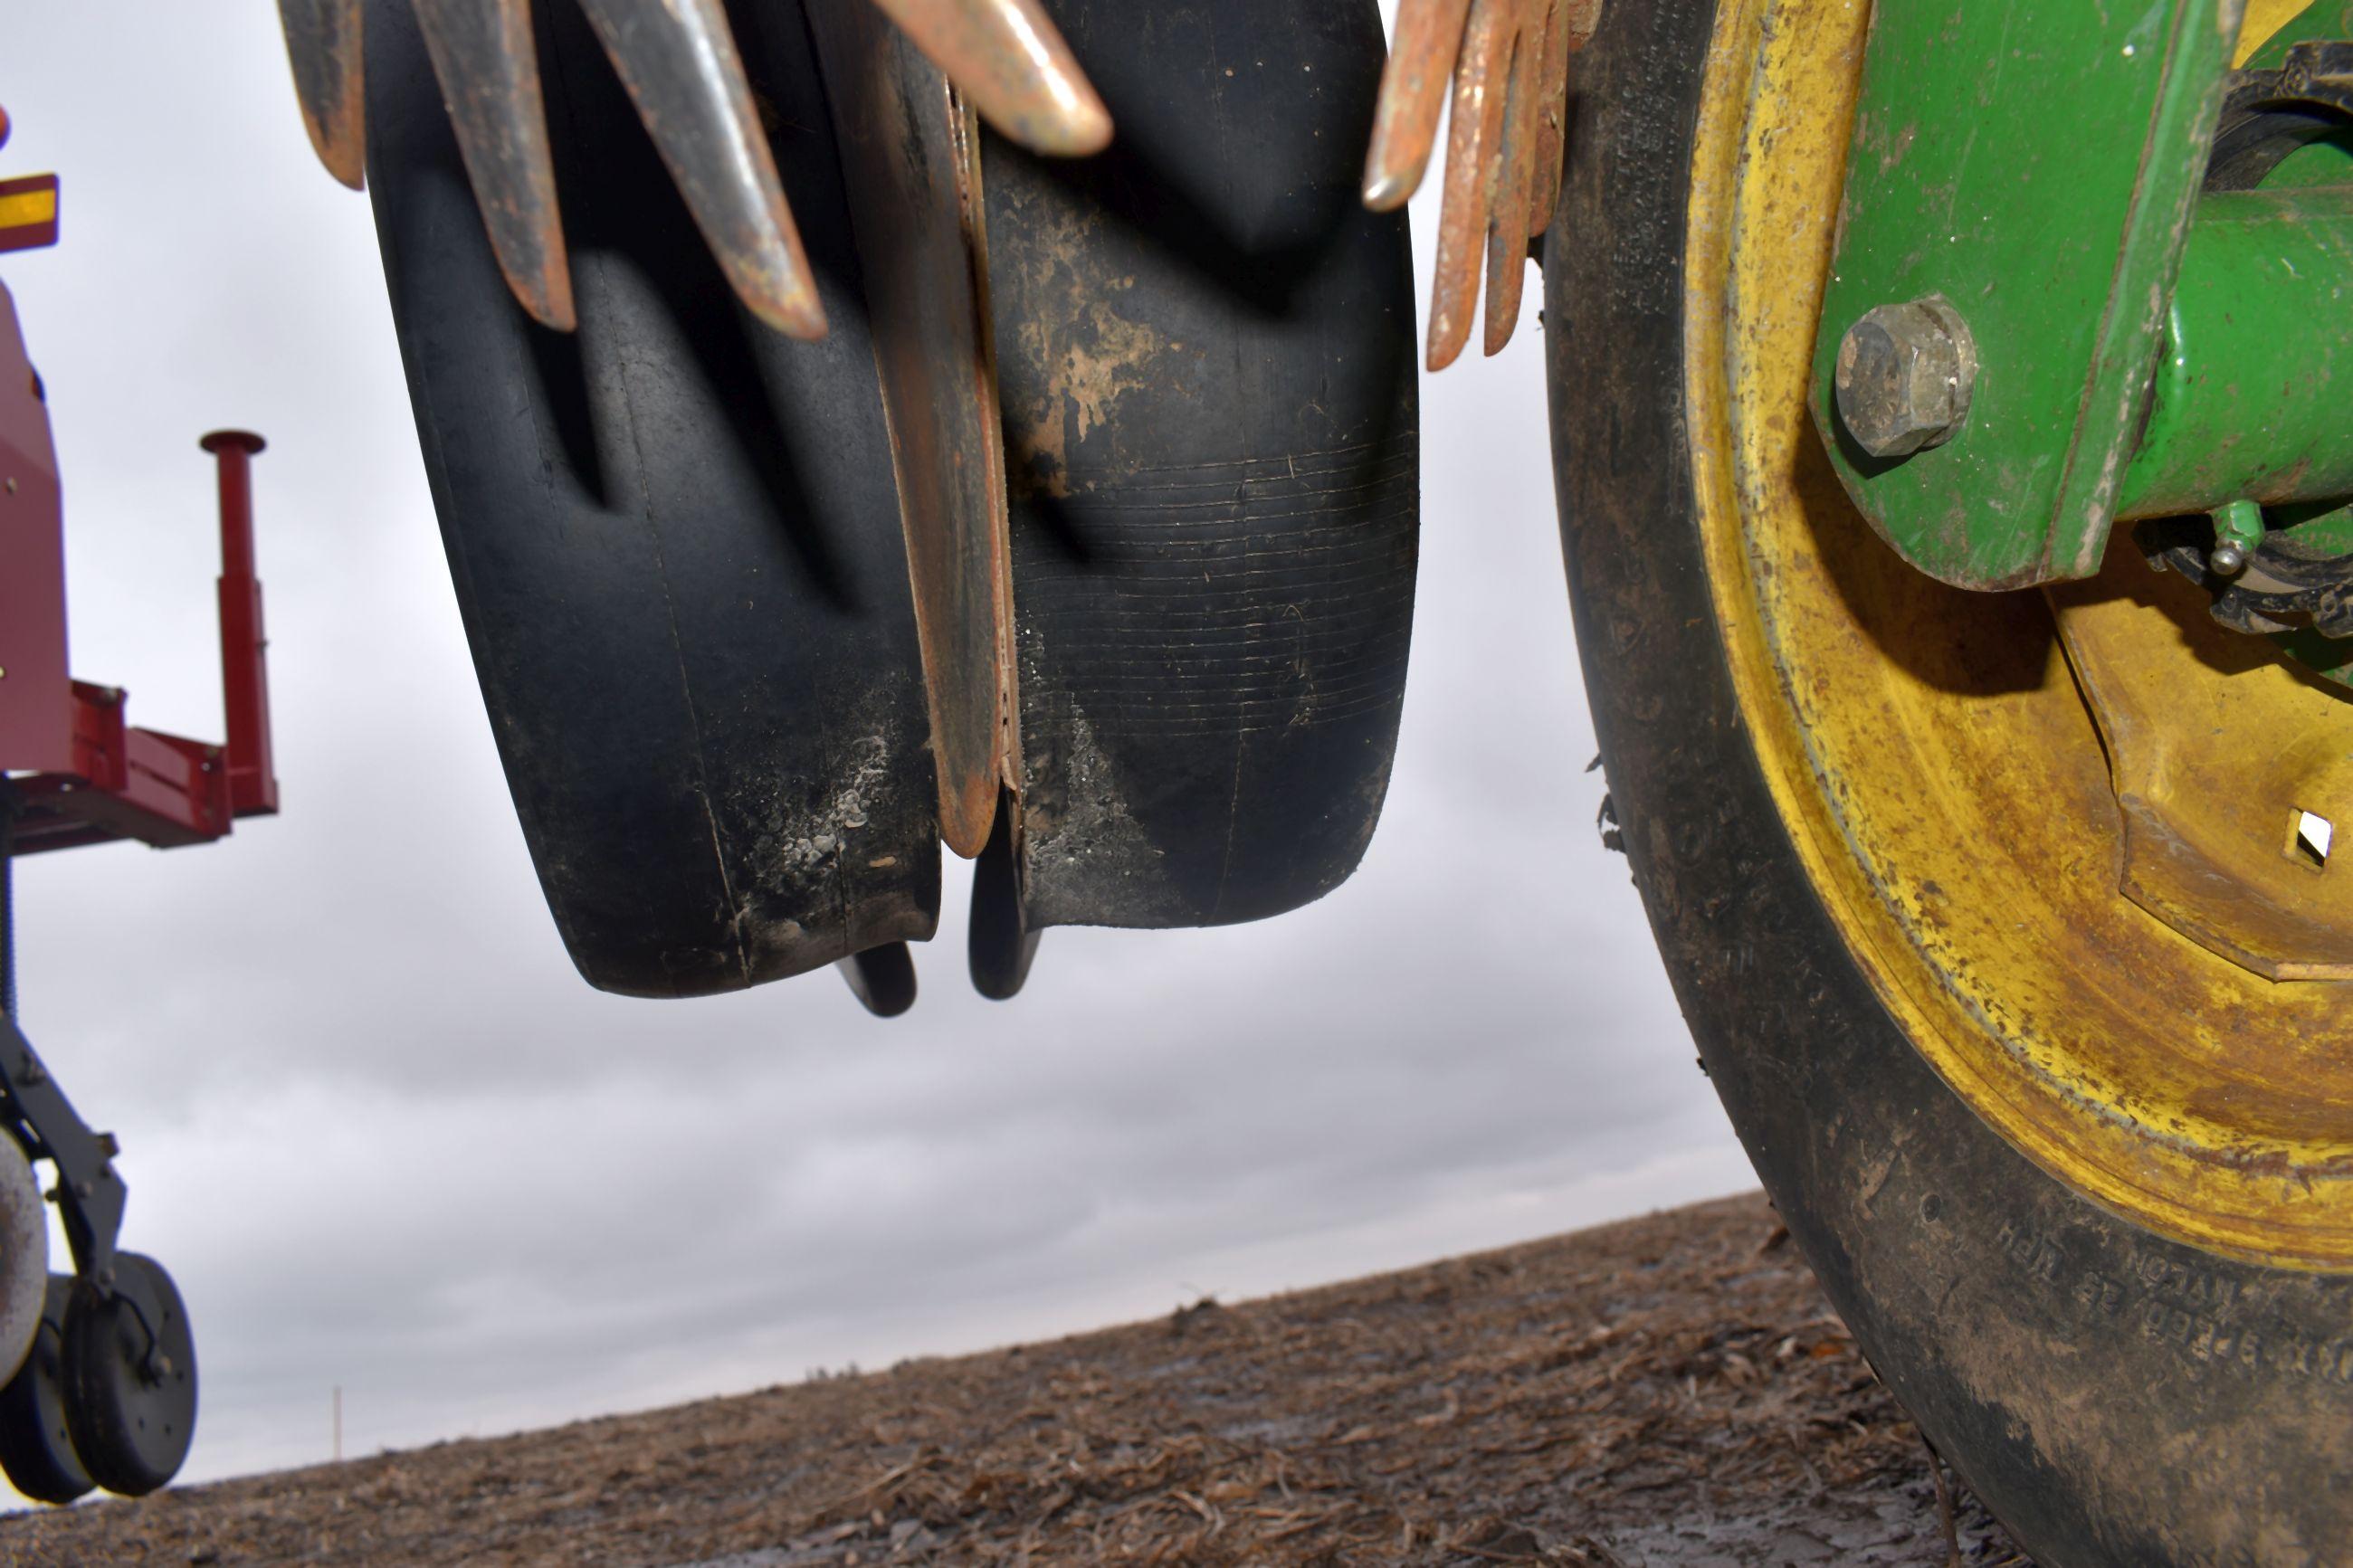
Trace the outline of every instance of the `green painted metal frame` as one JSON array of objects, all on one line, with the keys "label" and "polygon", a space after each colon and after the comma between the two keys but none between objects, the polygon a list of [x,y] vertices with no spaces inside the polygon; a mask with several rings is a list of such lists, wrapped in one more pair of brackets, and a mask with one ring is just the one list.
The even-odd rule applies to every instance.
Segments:
[{"label": "green painted metal frame", "polygon": [[[2353,505],[2325,502],[2279,506],[2266,515],[2270,539],[2291,552],[2318,558],[2353,554]],[[2353,184],[2353,131],[2313,142],[2287,157],[2262,184],[2267,192]],[[2317,0],[2274,33],[2242,66],[2251,70],[2277,69],[2295,45],[2312,39],[2353,37],[2353,0]],[[2271,640],[2295,659],[2339,687],[2353,689],[2353,642],[2328,638],[2307,627],[2273,634]]]},{"label": "green painted metal frame", "polygon": [[[2241,7],[2239,0],[2121,0],[2105,7],[2039,0],[1881,0],[1870,35],[1835,258],[1815,350],[1813,411],[1848,490],[1892,545],[1932,576],[1969,588],[2017,587],[2096,572],[2145,410],[2183,241],[2200,193]],[[1948,443],[1899,460],[1871,458],[1841,431],[1831,377],[1842,333],[1873,306],[1934,296],[1947,300],[1968,323],[1980,363],[1966,426]]]},{"label": "green painted metal frame", "polygon": [[2184,247],[2145,426],[2118,491],[2115,513],[2124,519],[2188,514],[2243,500],[2272,504],[2353,496],[2353,426],[2347,419],[2341,381],[2353,383],[2353,185],[2211,193],[2200,200]]}]

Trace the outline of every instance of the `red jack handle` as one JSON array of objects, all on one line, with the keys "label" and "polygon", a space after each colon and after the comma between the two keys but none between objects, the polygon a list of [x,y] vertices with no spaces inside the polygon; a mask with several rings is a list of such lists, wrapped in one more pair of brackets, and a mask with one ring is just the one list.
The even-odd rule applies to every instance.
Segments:
[{"label": "red jack handle", "polygon": [[217,587],[230,804],[235,816],[275,814],[279,804],[271,746],[261,587],[256,576],[249,458],[266,447],[261,437],[248,432],[221,429],[204,436],[198,444],[216,459],[223,566]]}]

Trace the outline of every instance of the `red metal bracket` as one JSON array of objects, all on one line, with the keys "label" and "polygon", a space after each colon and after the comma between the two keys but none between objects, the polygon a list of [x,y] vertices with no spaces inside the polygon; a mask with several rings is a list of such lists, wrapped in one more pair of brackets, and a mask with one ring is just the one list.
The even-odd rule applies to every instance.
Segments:
[{"label": "red metal bracket", "polygon": [[[36,771],[14,778],[24,809],[15,829],[14,853],[21,855],[126,837],[169,848],[226,837],[237,817],[276,813],[279,792],[272,762],[260,584],[255,574],[249,458],[265,447],[259,435],[218,430],[199,443],[216,458],[223,564],[218,585],[224,697],[228,739],[225,747],[126,724],[121,689],[69,681],[70,753],[64,768],[34,763]],[[41,598],[62,601],[62,581],[47,586]],[[0,767],[31,761],[0,754]]]},{"label": "red metal bracket", "polygon": [[207,841],[228,833],[232,818],[230,776],[218,746],[126,725],[123,690],[75,680],[70,687],[74,706],[73,771],[37,774],[16,781],[26,810],[16,829],[16,853],[24,854],[127,837],[164,848]]}]

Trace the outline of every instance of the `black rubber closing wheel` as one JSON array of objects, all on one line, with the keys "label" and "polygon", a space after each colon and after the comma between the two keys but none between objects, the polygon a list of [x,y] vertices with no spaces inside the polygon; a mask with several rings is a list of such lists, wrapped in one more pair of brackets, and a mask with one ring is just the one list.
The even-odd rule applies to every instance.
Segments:
[{"label": "black rubber closing wheel", "polygon": [[1006,433],[1021,753],[1019,920],[974,939],[999,955],[981,983],[994,995],[1018,985],[1028,934],[1050,925],[1195,926],[1263,919],[1323,897],[1352,872],[1369,841],[1389,775],[1404,691],[1418,542],[1418,438],[1410,254],[1404,215],[1366,213],[1357,193],[1384,50],[1378,7],[1367,0],[1049,0],[1048,9],[1117,120],[1113,144],[1092,159],[1038,159],[993,136],[983,139],[990,290]]},{"label": "black rubber closing wheel", "polygon": [[51,1504],[68,1504],[90,1491],[95,1484],[77,1453],[67,1416],[63,1354],[64,1324],[74,1281],[67,1276],[49,1276],[47,1301],[31,1349],[16,1376],[0,1392],[0,1468],[15,1489],[30,1500]]},{"label": "black rubber closing wheel", "polygon": [[420,444],[483,697],[517,811],[556,927],[580,973],[597,988],[642,996],[693,995],[744,988],[933,933],[938,900],[937,807],[919,655],[892,458],[833,136],[798,0],[734,4],[729,16],[831,324],[822,342],[788,341],[739,307],[577,5],[534,6],[547,115],[579,322],[571,335],[533,325],[497,268],[410,6],[371,5],[366,40],[368,179]]},{"label": "black rubber closing wheel", "polygon": [[[1863,795],[1905,754],[1903,703],[1975,702],[1976,725],[1948,724],[1942,774],[1974,797],[2023,776],[2089,780],[2041,791],[2048,816],[2116,824],[2111,780],[2040,597],[1945,590],[1895,560],[1846,500],[1806,417],[1817,283],[1782,258],[1801,237],[1825,268],[1841,203],[1799,178],[1842,173],[1851,126],[1806,121],[1859,64],[1869,7],[1795,0],[1614,0],[1576,68],[1566,185],[1544,253],[1553,446],[1577,639],[1625,851],[1704,1064],[1777,1207],[1858,1342],[1921,1428],[2043,1568],[2329,1568],[2353,1556],[2353,1276],[2188,1241],[2151,1200],[2140,1217],[2084,1188],[2090,1160],[2029,1156],[1926,1052],[1980,1048],[2010,1016],[1947,1005],[1959,985],[1920,956],[1949,942],[1974,976],[1993,973],[1980,930],[2028,930],[2047,887],[2085,888],[2087,908],[2117,899],[2113,859],[2035,858],[1988,833],[1956,834],[1951,812],[1894,802],[1881,816],[1921,827],[1909,862],[1855,852]],[[2015,1016],[2155,993],[2177,1014],[2193,1005],[2193,944],[2152,928],[2175,954],[2172,971],[2105,969],[2107,948],[2072,952],[2073,971],[2046,990],[1995,999]],[[2247,978],[2252,993],[2192,1084],[2327,1001]],[[1885,902],[1863,879],[1911,876],[1932,845],[1958,865],[1918,904],[1923,938],[1862,942]],[[2251,1154],[2214,1164],[2214,1191],[2297,1211],[2307,1185]],[[1824,626],[1831,652],[1877,663],[1845,680],[1790,679],[1773,667]],[[2062,713],[2043,742],[1988,760],[1967,749],[2004,714],[2045,711]],[[2048,1126],[2085,1138],[2125,1124],[2058,1101]],[[2342,1050],[2343,1033],[2303,1039],[2315,1058]],[[2135,1037],[2120,1048],[2161,1065],[2158,1040]]]},{"label": "black rubber closing wheel", "polygon": [[137,1497],[160,1489],[176,1474],[190,1449],[196,1415],[198,1385],[195,1347],[184,1302],[167,1273],[154,1260],[135,1253],[118,1253],[114,1268],[142,1272],[161,1308],[161,1321],[150,1324],[123,1295],[106,1295],[87,1285],[77,1285],[67,1310],[63,1341],[66,1413],[75,1448],[92,1479],[110,1491]]}]

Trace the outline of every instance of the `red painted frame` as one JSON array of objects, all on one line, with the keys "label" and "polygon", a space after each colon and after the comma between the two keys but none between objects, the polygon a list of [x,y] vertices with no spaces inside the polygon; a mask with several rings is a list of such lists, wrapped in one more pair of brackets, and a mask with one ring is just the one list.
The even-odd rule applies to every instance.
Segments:
[{"label": "red painted frame", "polygon": [[247,431],[214,431],[199,443],[217,463],[223,566],[218,586],[227,745],[217,745],[127,725],[122,689],[70,679],[67,674],[61,496],[47,413],[26,353],[11,296],[0,286],[0,763],[21,799],[12,847],[17,855],[126,838],[170,848],[224,837],[237,817],[274,814],[279,805],[269,726],[261,589],[255,574],[249,460],[265,444]]}]

